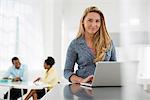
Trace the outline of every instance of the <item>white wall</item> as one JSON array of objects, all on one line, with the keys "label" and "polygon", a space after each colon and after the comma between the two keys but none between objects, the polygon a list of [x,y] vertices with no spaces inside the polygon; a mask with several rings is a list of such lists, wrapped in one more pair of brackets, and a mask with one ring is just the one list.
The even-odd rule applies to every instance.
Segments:
[{"label": "white wall", "polygon": [[[140,76],[141,74],[143,78],[150,78],[150,68],[148,67],[150,63],[145,60],[149,58],[150,39],[149,34],[150,36],[150,32],[148,27],[149,23],[149,9],[150,11],[149,7],[150,1],[148,0],[121,0],[120,4],[121,6],[120,12],[121,16],[120,26],[121,32],[121,44],[125,47],[124,50],[125,55],[125,59],[131,58],[132,56],[133,60],[139,60],[138,73]],[[145,56],[146,55],[148,56]]]},{"label": "white wall", "polygon": [[54,57],[56,62],[55,65],[56,68],[59,73],[60,77],[61,75],[61,65],[62,67],[61,62],[61,40],[62,28],[61,30],[62,24],[62,1],[60,0],[44,0],[46,1],[41,0],[41,1],[43,8],[43,13],[42,11],[43,18],[43,27],[44,43],[44,55],[45,57],[50,56]]},{"label": "white wall", "polygon": [[42,29],[43,27],[43,33],[44,47],[44,54],[45,56],[50,55],[54,54],[53,53],[52,47],[53,45],[53,26],[54,28],[53,23],[53,19],[54,15],[53,17],[54,7],[54,1],[52,0],[43,0],[45,1],[41,0],[41,3],[43,8],[41,13],[43,22],[42,25],[43,25]]}]

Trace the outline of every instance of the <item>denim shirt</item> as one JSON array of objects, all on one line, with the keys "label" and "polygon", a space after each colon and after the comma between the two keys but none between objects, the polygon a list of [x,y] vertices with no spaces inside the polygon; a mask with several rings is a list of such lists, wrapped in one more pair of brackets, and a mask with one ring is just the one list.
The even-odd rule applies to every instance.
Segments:
[{"label": "denim shirt", "polygon": [[[91,50],[87,45],[83,37],[79,37],[81,38],[74,39],[70,44],[67,51],[65,66],[64,73],[64,77],[69,80],[70,77],[74,74],[76,74],[78,76],[84,78],[88,77],[89,75],[93,75],[95,70],[96,65],[95,64],[93,61],[94,61],[95,57]],[[115,48],[113,42],[112,43],[111,48],[106,51],[104,61],[116,61],[116,53]],[[78,70],[76,70],[76,73],[74,73],[74,66],[76,62],[78,66]]]}]

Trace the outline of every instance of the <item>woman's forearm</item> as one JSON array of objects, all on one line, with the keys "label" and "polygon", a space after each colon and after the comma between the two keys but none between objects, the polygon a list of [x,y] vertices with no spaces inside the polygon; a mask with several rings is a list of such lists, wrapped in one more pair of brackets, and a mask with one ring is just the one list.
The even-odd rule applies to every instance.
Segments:
[{"label": "woman's forearm", "polygon": [[75,75],[73,75],[70,77],[70,81],[73,83],[81,83],[83,80],[84,79]]}]

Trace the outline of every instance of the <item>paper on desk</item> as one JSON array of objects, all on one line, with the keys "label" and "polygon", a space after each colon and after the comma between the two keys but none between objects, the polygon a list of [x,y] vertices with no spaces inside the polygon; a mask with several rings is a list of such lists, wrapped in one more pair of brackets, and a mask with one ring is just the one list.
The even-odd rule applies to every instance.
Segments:
[{"label": "paper on desk", "polygon": [[44,83],[39,81],[37,81],[33,83],[38,86],[39,85],[44,85]]}]

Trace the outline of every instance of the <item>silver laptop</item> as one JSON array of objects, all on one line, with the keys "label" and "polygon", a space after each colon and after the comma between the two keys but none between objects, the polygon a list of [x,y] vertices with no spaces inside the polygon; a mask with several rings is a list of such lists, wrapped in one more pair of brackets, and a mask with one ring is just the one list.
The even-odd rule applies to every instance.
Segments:
[{"label": "silver laptop", "polygon": [[97,62],[96,65],[96,67],[94,75],[94,81],[93,79],[92,83],[81,83],[81,85],[86,86],[92,87],[107,86],[121,86],[121,64],[123,63],[119,62]]}]

